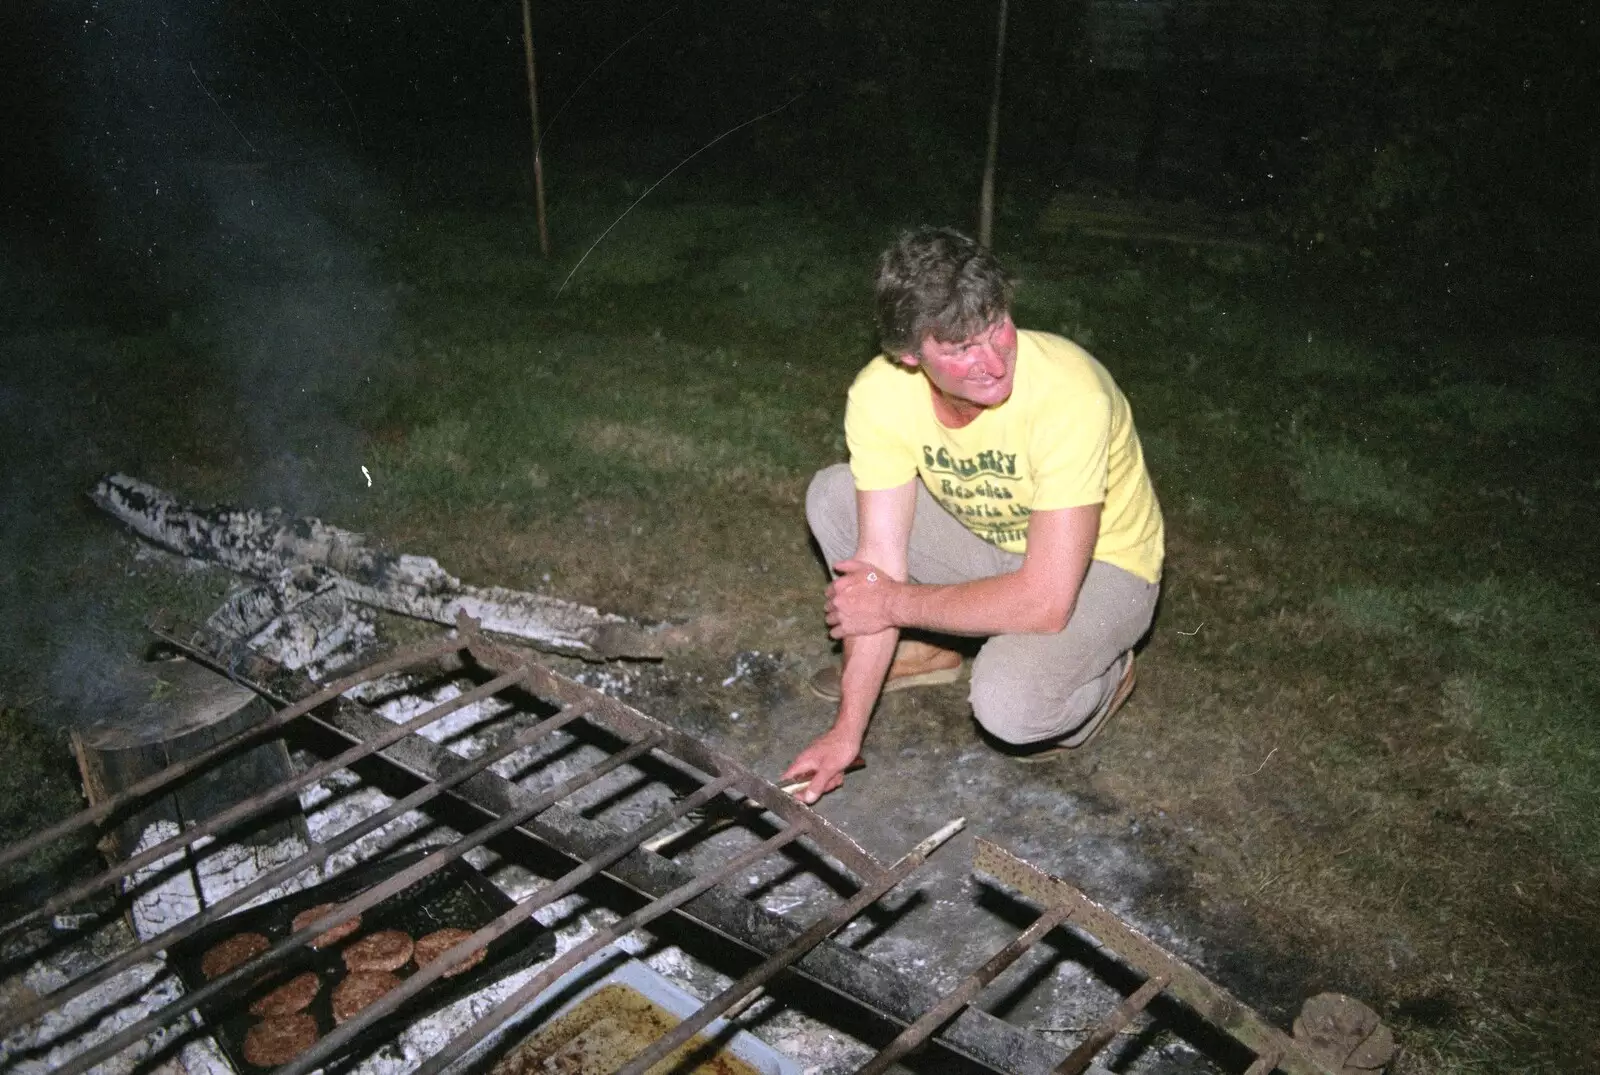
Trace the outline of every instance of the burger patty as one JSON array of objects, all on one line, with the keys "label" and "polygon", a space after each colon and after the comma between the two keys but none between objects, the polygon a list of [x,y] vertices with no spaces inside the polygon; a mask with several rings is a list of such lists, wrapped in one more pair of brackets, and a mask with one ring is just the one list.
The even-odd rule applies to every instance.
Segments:
[{"label": "burger patty", "polygon": [[252,1002],[249,1008],[250,1014],[266,1017],[282,1016],[305,1009],[320,991],[321,983],[319,976],[315,972],[305,971]]},{"label": "burger patty", "polygon": [[[309,943],[312,948],[320,949],[328,947],[356,932],[361,927],[362,917],[358,914],[345,922],[337,925],[314,937]],[[302,911],[294,917],[290,926],[293,933],[305,928],[321,917],[339,906],[335,903],[323,903]]]},{"label": "burger patty", "polygon": [[413,941],[409,934],[398,930],[382,930],[368,935],[349,945],[342,954],[345,965],[351,971],[390,971],[398,969],[410,961],[414,946]]},{"label": "burger patty", "polygon": [[267,950],[270,945],[267,937],[259,933],[247,932],[234,935],[208,949],[203,955],[201,961],[201,971],[206,979],[215,979]]},{"label": "burger patty", "polygon": [[387,971],[354,971],[347,975],[334,990],[331,999],[332,1010],[335,1021],[341,1023],[349,1019],[391,990],[399,986],[402,979]]},{"label": "burger patty", "polygon": [[[421,937],[416,942],[413,955],[418,967],[426,966],[454,946],[473,935],[469,930],[447,927]],[[444,977],[454,977],[481,963],[486,955],[486,949],[481,947],[472,951],[464,960],[445,972]]]},{"label": "burger patty", "polygon": [[278,1066],[290,1062],[316,1042],[320,1036],[316,1020],[310,1013],[298,1011],[272,1017],[251,1026],[246,1035],[243,1046],[243,1056],[250,1064],[266,1067]]}]

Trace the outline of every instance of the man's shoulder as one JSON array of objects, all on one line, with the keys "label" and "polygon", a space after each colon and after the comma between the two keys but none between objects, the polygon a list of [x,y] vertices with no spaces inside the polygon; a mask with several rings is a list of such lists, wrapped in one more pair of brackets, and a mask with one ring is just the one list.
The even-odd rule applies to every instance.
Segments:
[{"label": "man's shoulder", "polygon": [[1019,360],[1030,358],[1053,366],[1071,369],[1089,368],[1097,364],[1091,354],[1078,344],[1060,335],[1044,331],[1018,329]]},{"label": "man's shoulder", "polygon": [[853,398],[859,395],[882,396],[892,396],[907,392],[916,386],[920,379],[916,370],[907,368],[881,355],[864,366],[854,380],[849,394]]},{"label": "man's shoulder", "polygon": [[1074,395],[1107,394],[1109,375],[1092,355],[1073,341],[1051,333],[1019,330],[1019,383],[1027,382],[1029,394],[1063,392]]}]

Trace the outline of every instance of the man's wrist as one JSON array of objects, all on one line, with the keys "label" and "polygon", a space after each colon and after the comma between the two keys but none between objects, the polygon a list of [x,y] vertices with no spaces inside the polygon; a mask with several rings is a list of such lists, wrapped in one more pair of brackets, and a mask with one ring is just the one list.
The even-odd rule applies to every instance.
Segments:
[{"label": "man's wrist", "polygon": [[836,735],[853,739],[858,747],[864,738],[870,712],[870,706],[867,714],[862,714],[847,703],[841,703],[834,722],[831,732]]},{"label": "man's wrist", "polygon": [[885,603],[885,610],[894,628],[915,627],[912,607],[915,596],[913,592],[917,584],[908,581],[896,584],[891,589]]}]

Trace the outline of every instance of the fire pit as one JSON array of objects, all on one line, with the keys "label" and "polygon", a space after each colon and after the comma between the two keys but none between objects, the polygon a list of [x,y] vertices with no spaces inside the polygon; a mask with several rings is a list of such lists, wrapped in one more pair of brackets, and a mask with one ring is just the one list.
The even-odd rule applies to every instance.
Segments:
[{"label": "fire pit", "polygon": [[[1351,1017],[1366,1050],[1315,1054],[1060,879],[1048,877],[996,846],[980,841],[979,869],[1042,909],[1034,923],[946,995],[828,939],[910,876],[963,824],[957,819],[924,839],[891,866],[879,862],[823,817],[701,741],[552,670],[527,652],[493,640],[462,617],[456,636],[413,647],[317,688],[211,630],[162,623],[155,631],[171,645],[248,685],[280,708],[250,728],[107,797],[81,815],[0,853],[8,863],[76,828],[115,821],[150,798],[270,737],[297,731],[313,750],[294,777],[141,849],[95,877],[70,886],[4,928],[14,941],[90,896],[177,860],[341,773],[373,771],[390,786],[384,803],[229,893],[0,1016],[5,1033],[33,1027],[27,1057],[54,1047],[53,1069],[63,1075],[89,1071],[197,1010],[229,1049],[231,1014],[265,974],[277,981],[303,966],[336,976],[309,946],[324,932],[357,915],[412,931],[430,883],[472,883],[466,856],[512,841],[543,874],[515,898],[490,899],[460,926],[472,932],[424,966],[409,968],[379,998],[332,1026],[318,1014],[320,1038],[277,1070],[300,1075],[380,1041],[397,1019],[456,994],[447,975],[486,948],[491,956],[477,972],[491,978],[527,954],[523,930],[602,877],[632,890],[609,922],[551,958],[539,956],[417,1054],[414,1070],[433,1075],[515,1043],[505,1029],[565,973],[636,930],[676,919],[734,943],[747,971],[619,1067],[623,1075],[643,1075],[719,1017],[737,1010],[778,975],[794,971],[867,1013],[905,1027],[859,1070],[873,1075],[931,1041],[1000,1073],[1085,1072],[1115,1035],[1159,996],[1181,1002],[1257,1058],[1249,1071],[1325,1075],[1381,1054],[1381,1030]],[[1079,933],[1137,973],[1145,984],[1089,1031],[1070,1053],[974,1006],[982,988],[1059,926]],[[101,1020],[91,1033],[52,1016],[164,949],[188,988],[144,1015]],[[849,893],[810,908],[803,926],[740,895],[732,882],[774,862],[832,874]],[[411,714],[388,720],[351,697],[393,672],[438,668],[443,661],[475,676],[473,684]],[[661,833],[677,834],[703,811],[741,818],[740,839],[717,843],[718,857],[693,869],[647,849]],[[403,862],[372,866],[374,833],[448,806],[453,833]],[[246,961],[200,982],[186,968],[210,941],[261,922],[266,946]],[[245,909],[335,860],[353,863],[336,892],[303,892],[279,904]],[[449,750],[451,719],[474,706],[492,706],[496,715],[467,754]],[[282,925],[289,908],[336,904],[297,927]]]}]

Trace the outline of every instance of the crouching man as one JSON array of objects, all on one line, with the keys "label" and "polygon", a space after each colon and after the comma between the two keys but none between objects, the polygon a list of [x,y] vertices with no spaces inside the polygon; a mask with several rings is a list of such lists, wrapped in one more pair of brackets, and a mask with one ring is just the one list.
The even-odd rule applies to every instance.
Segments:
[{"label": "crouching man", "polygon": [[851,462],[821,470],[807,491],[808,522],[836,577],[827,590],[826,617],[831,636],[843,642],[843,665],[827,667],[811,679],[812,690],[838,704],[834,725],[799,754],[782,778],[812,780],[798,795],[808,803],[843,784],[843,773],[857,756],[879,693],[958,679],[962,654],[929,641],[900,640],[900,631],[986,638],[971,667],[970,701],[978,723],[1022,758],[1049,756],[1090,742],[1128,697],[1135,683],[1133,647],[1152,624],[1163,560],[1163,523],[1127,401],[1107,371],[1081,348],[1058,336],[1016,329],[1010,314],[1012,282],[991,254],[957,231],[926,228],[906,233],[881,256],[875,291],[882,353],[858,375],[849,393],[844,423]]}]

